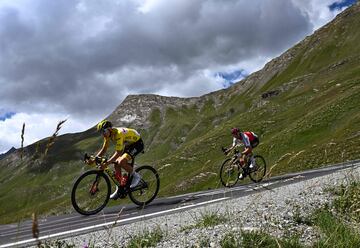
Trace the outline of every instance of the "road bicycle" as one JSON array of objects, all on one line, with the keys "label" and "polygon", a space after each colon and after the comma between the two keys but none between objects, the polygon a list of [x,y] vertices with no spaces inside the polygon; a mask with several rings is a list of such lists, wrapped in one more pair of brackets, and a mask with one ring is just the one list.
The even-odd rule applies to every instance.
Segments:
[{"label": "road bicycle", "polygon": [[[117,187],[118,185],[118,196],[122,199],[128,195],[132,202],[140,206],[144,206],[152,202],[158,193],[160,185],[160,181],[158,173],[153,167],[145,165],[137,168],[134,170],[142,176],[139,184],[133,188],[129,188],[133,177],[127,177],[127,175],[120,173],[118,174],[113,170],[108,167],[101,169],[101,165],[106,162],[106,158],[89,156],[85,153],[84,160],[85,164],[92,158],[95,162],[89,165],[97,169],[87,171],[80,176],[74,183],[71,196],[72,205],[77,212],[83,215],[92,215],[101,211],[107,204],[109,200],[111,191],[111,187],[110,178]],[[131,163],[134,165],[134,158]]]},{"label": "road bicycle", "polygon": [[[220,171],[220,179],[223,186],[228,187],[232,187],[238,182],[240,174],[248,175],[253,182],[257,183],[261,181],[266,173],[266,163],[264,158],[260,155],[252,155],[248,160],[246,165],[241,166],[239,159],[241,157],[241,153],[235,149],[232,157],[225,160],[222,165]],[[222,148],[222,150],[225,154],[226,149]],[[249,165],[252,163],[252,166]]]}]

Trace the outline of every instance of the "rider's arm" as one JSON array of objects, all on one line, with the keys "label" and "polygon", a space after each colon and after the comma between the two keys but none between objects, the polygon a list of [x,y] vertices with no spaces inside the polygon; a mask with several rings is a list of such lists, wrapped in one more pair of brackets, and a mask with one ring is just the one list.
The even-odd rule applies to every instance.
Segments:
[{"label": "rider's arm", "polygon": [[236,146],[232,146],[234,145],[231,146],[225,151],[229,152],[233,150]]},{"label": "rider's arm", "polygon": [[96,155],[97,156],[101,157],[102,156],[104,155],[109,145],[109,140],[111,139],[107,138],[104,137],[104,142],[102,147]]},{"label": "rider's arm", "polygon": [[226,153],[228,153],[233,150],[236,146],[237,145],[237,141],[236,138],[233,138],[233,143],[230,147],[226,149]]},{"label": "rider's arm", "polygon": [[122,151],[115,151],[113,155],[107,160],[107,164],[110,164],[116,161],[116,159],[122,155]]},{"label": "rider's arm", "polygon": [[116,140],[116,145],[114,154],[110,157],[104,165],[103,165],[104,167],[116,161],[123,153],[125,147],[124,145],[124,141],[123,137],[118,137]]},{"label": "rider's arm", "polygon": [[252,148],[250,147],[246,147],[244,151],[242,153],[243,155],[248,154],[252,152]]}]

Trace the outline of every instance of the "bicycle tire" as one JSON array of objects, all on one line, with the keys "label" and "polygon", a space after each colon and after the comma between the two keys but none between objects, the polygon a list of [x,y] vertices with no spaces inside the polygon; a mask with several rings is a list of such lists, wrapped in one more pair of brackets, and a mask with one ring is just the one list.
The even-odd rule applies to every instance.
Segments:
[{"label": "bicycle tire", "polygon": [[[105,175],[103,171],[95,170],[91,170],[82,174],[75,182],[72,190],[71,197],[71,201],[74,208],[77,212],[83,215],[91,215],[95,214],[99,212],[106,206],[108,202],[110,197],[111,187],[110,181],[107,175]],[[92,187],[97,187],[92,194],[91,192],[94,188]],[[105,185],[105,189],[101,188]]]},{"label": "bicycle tire", "polygon": [[[256,183],[260,182],[262,180],[266,173],[266,164],[265,160],[262,156],[258,155],[255,155],[254,157],[256,166],[256,170],[254,171],[249,172],[249,176],[252,181]],[[250,170],[249,167],[248,170]]]},{"label": "bicycle tire", "polygon": [[228,158],[230,159],[226,159],[223,163],[220,170],[220,179],[223,186],[230,188],[232,187],[238,182],[240,173],[239,167],[229,163],[232,159]]},{"label": "bicycle tire", "polygon": [[[158,193],[160,186],[160,179],[158,173],[153,167],[146,165],[137,168],[135,171],[140,174],[141,178],[141,180],[138,186],[137,186],[133,189],[129,189],[129,197],[133,203],[137,204],[135,205],[143,206],[147,205],[154,200]],[[133,178],[130,178],[130,183],[132,179]]]}]

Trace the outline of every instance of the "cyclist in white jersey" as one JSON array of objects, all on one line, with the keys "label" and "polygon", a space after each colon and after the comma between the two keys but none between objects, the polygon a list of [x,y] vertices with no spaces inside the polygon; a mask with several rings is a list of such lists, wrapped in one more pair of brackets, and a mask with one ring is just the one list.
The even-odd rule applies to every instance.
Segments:
[{"label": "cyclist in white jersey", "polygon": [[[241,153],[242,154],[239,160],[241,165],[242,166],[243,166],[247,163],[247,159],[251,157],[253,148],[254,148],[259,144],[259,140],[257,135],[255,133],[246,131],[247,132],[242,132],[237,128],[232,128],[231,132],[233,137],[233,142],[232,146],[225,150],[226,154],[230,152],[232,150],[239,144],[243,143],[243,144],[245,148]],[[240,174],[239,179],[242,179],[246,177],[246,175]],[[252,169],[252,162],[249,167]]]}]

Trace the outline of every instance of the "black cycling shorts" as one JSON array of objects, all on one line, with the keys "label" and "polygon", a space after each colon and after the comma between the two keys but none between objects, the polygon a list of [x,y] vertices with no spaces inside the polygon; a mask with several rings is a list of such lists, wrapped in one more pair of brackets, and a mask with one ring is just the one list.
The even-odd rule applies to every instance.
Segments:
[{"label": "black cycling shorts", "polygon": [[125,146],[124,153],[126,153],[130,155],[133,158],[144,150],[144,144],[141,138],[139,140],[134,143],[131,144],[127,146]]},{"label": "black cycling shorts", "polygon": [[253,136],[256,138],[251,142],[249,143],[251,143],[251,147],[254,148],[258,146],[259,142],[259,140],[257,136]]}]

